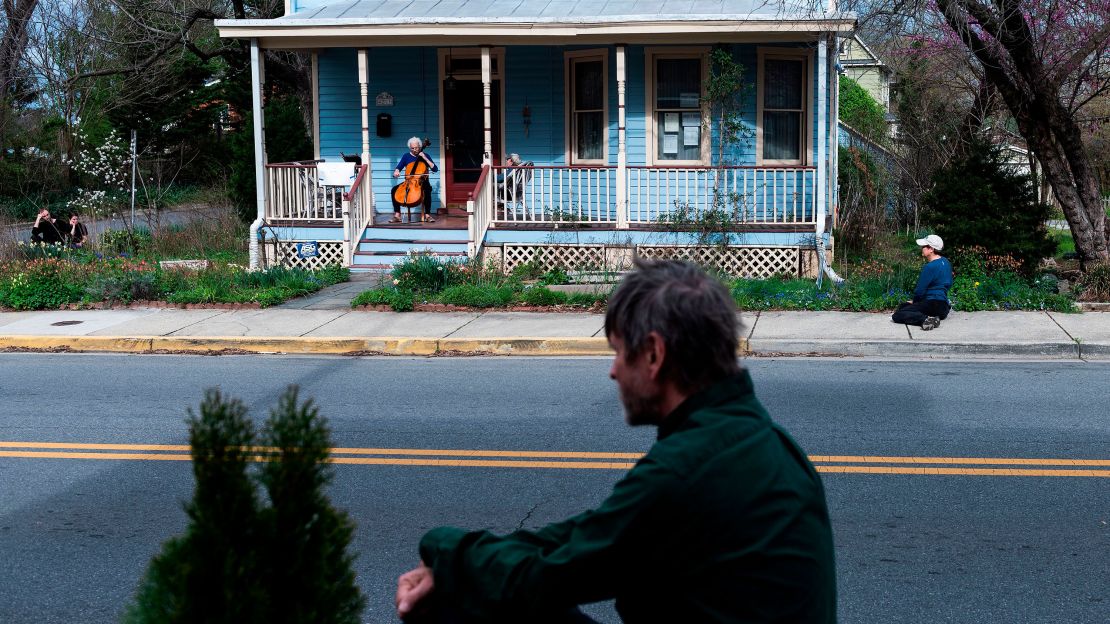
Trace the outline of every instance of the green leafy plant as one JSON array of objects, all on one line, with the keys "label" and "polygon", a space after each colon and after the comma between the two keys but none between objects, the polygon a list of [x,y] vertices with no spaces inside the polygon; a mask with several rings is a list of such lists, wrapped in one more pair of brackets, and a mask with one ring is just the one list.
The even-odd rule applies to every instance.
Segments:
[{"label": "green leafy plant", "polygon": [[1088,266],[1086,272],[1082,274],[1078,280],[1077,289],[1080,293],[1079,298],[1084,301],[1094,301],[1105,302],[1110,301],[1110,263],[1101,263]]},{"label": "green leafy plant", "polygon": [[446,288],[437,298],[440,302],[446,304],[481,308],[498,307],[504,307],[513,302],[516,294],[513,287],[509,285],[502,286],[462,284]]},{"label": "green leafy plant", "polygon": [[392,275],[399,289],[428,293],[437,293],[452,283],[452,278],[458,272],[459,264],[440,258],[432,253],[416,253],[407,257],[393,269]]},{"label": "green leafy plant", "polygon": [[839,79],[839,117],[846,123],[872,141],[885,144],[888,139],[888,128],[883,107],[861,86],[854,79],[842,75]]},{"label": "green leafy plant", "polygon": [[537,287],[527,288],[522,291],[519,296],[519,300],[523,305],[538,306],[552,306],[565,304],[569,298],[566,293],[554,291],[542,286],[535,286]]}]

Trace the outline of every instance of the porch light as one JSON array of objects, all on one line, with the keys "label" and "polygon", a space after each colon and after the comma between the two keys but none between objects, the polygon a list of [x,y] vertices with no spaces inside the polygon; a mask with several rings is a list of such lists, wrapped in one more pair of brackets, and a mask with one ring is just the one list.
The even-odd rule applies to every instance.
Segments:
[{"label": "porch light", "polygon": [[448,47],[447,70],[447,75],[444,81],[444,87],[445,91],[452,92],[457,88],[457,80],[453,75],[452,50]]}]

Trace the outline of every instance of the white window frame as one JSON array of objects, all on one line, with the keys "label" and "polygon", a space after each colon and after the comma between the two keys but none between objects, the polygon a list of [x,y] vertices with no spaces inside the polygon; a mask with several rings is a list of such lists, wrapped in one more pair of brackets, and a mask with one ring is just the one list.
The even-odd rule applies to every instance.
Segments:
[{"label": "white window frame", "polygon": [[[813,153],[813,107],[814,61],[812,51],[804,49],[770,47],[757,48],[756,143],[756,165],[783,165],[806,166],[814,162]],[[801,144],[799,148],[800,159],[764,159],[764,129],[763,124],[764,112],[765,61],[769,59],[801,61],[805,63],[805,70],[803,74],[803,85],[801,117],[802,122],[801,135]]]},{"label": "white window frame", "polygon": [[[609,161],[609,127],[608,106],[609,84],[609,50],[605,48],[569,51],[564,53],[564,95],[566,118],[564,126],[565,132],[565,162],[572,165],[607,165]],[[578,159],[575,128],[575,121],[573,68],[574,63],[596,61],[600,60],[602,64],[603,89],[602,112],[603,135],[602,140],[602,157],[598,159]]]},{"label": "white window frame", "polygon": [[[709,166],[711,162],[711,128],[709,114],[709,108],[705,100],[705,85],[709,72],[709,46],[697,46],[695,47],[650,47],[645,49],[645,90],[646,96],[645,115],[646,145],[646,162],[648,166]],[[701,82],[700,101],[701,125],[700,150],[702,157],[697,160],[679,160],[659,158],[655,127],[655,107],[656,93],[655,70],[656,62],[661,59],[692,59],[701,60]]]}]

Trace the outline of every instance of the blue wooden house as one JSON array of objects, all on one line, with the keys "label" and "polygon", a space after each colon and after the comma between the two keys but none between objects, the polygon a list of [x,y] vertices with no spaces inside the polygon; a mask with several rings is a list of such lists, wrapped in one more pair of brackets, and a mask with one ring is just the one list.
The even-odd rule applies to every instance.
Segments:
[{"label": "blue wooden house", "polygon": [[[836,48],[856,24],[853,15],[837,12],[834,0],[286,0],[286,15],[275,19],[220,20],[216,23],[222,37],[250,39],[253,79],[258,219],[252,226],[252,264],[279,261],[301,265],[339,261],[356,270],[384,269],[414,250],[431,250],[443,255],[486,258],[507,270],[528,261],[578,268],[622,268],[635,256],[696,258],[744,275],[815,274],[824,260],[836,199]],[[314,153],[295,163],[265,163],[263,116],[264,50],[296,50],[311,53]],[[424,140],[440,171],[431,178],[436,223],[420,222],[418,209],[391,224],[393,171],[411,136]],[[746,69],[741,107],[746,138],[723,149],[705,90],[713,48],[724,48]],[[728,245],[705,245],[699,219],[716,206],[730,213]],[[508,154],[520,154],[520,165],[506,165]]]}]

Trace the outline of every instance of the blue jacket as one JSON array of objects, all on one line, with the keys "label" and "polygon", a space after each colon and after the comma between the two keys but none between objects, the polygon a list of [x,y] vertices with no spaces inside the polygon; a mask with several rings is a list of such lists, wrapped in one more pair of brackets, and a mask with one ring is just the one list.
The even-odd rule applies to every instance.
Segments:
[{"label": "blue jacket", "polygon": [[[419,158],[410,152],[406,152],[401,158],[395,169],[396,170],[404,172],[406,166]],[[432,157],[425,155],[430,163],[431,161],[431,172],[438,172],[438,167],[431,158]]]},{"label": "blue jacket", "polygon": [[951,265],[943,256],[929,262],[923,267],[914,291],[913,302],[932,300],[948,301],[947,293],[953,282],[953,273]]}]

